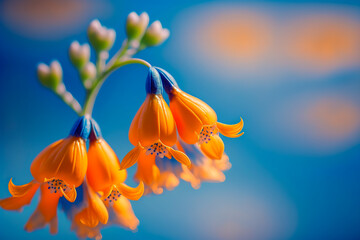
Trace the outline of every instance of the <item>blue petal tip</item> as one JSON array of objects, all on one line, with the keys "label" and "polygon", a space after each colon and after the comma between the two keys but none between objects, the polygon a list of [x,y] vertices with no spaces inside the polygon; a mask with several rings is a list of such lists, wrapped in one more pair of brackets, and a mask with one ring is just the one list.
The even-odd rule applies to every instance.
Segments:
[{"label": "blue petal tip", "polygon": [[100,138],[102,138],[102,134],[99,126],[95,120],[93,119],[91,119],[91,130],[90,135],[89,137],[90,141],[94,141]]},{"label": "blue petal tip", "polygon": [[146,81],[146,93],[149,94],[162,94],[163,92],[163,88],[160,76],[158,72],[154,67],[150,67],[149,70],[149,72]]},{"label": "blue petal tip", "polygon": [[70,133],[71,136],[80,137],[86,140],[89,138],[90,132],[91,122],[90,124],[90,119],[87,115],[81,117],[76,121],[71,130]]},{"label": "blue petal tip", "polygon": [[172,90],[175,88],[179,88],[177,83],[173,76],[163,69],[158,67],[155,67],[155,68],[158,72],[162,81],[163,86],[168,95],[171,95]]}]

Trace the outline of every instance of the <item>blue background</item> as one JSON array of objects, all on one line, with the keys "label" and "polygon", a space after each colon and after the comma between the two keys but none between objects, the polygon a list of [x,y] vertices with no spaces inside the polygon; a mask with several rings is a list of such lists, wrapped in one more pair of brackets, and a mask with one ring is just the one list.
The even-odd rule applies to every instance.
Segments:
[{"label": "blue background", "polygon": [[[31,181],[30,165],[35,156],[50,143],[66,136],[77,116],[55,96],[36,81],[36,63],[58,59],[63,66],[65,87],[81,102],[84,96],[81,84],[67,57],[68,47],[73,40],[85,43],[87,24],[96,17],[106,26],[117,30],[117,39],[110,55],[118,49],[125,36],[124,22],[129,11],[148,12],[151,21],[159,19],[172,35],[162,46],[145,50],[138,55],[152,64],[164,68],[176,78],[182,89],[205,101],[216,110],[220,122],[235,123],[241,115],[245,122],[244,135],[238,139],[224,139],[226,151],[233,166],[226,174],[227,180],[223,183],[204,183],[199,190],[192,189],[188,183],[182,181],[174,191],[167,191],[159,196],[147,196],[132,204],[136,215],[140,220],[140,225],[136,233],[116,227],[103,229],[103,238],[141,239],[360,239],[360,178],[359,174],[360,166],[360,93],[359,48],[355,48],[353,58],[320,71],[304,70],[301,64],[276,60],[278,55],[271,53],[253,70],[244,69],[240,63],[221,61],[214,54],[209,58],[213,51],[190,39],[198,33],[199,27],[208,23],[206,19],[216,6],[226,15],[227,9],[249,9],[277,20],[271,23],[275,27],[291,24],[292,17],[296,16],[302,19],[311,12],[314,16],[336,11],[340,17],[349,17],[359,27],[360,8],[357,1],[298,1],[294,2],[236,1],[94,1],[64,1],[58,9],[59,17],[46,15],[46,9],[40,0],[30,0],[33,9],[26,8],[23,1],[1,1],[0,37],[0,197],[8,197],[7,183],[12,176],[16,185]],[[102,128],[103,135],[121,159],[132,147],[127,138],[127,132],[133,117],[145,97],[144,85],[147,69],[140,65],[125,66],[112,75],[103,86],[94,108],[94,117]],[[0,211],[0,239],[49,239],[48,228],[29,233],[24,232],[23,227],[36,205],[35,200],[20,213]],[[316,115],[308,120],[306,108],[323,98],[326,104],[329,97],[332,113],[318,120]],[[52,239],[77,239],[63,213],[59,211],[59,232]],[[342,124],[346,124],[329,137],[327,133]],[[276,39],[284,39],[285,30]],[[24,16],[24,11],[37,13]],[[45,18],[51,16],[54,20],[46,22]],[[325,122],[319,128],[317,120]],[[134,167],[129,171],[131,176],[135,171]]]}]

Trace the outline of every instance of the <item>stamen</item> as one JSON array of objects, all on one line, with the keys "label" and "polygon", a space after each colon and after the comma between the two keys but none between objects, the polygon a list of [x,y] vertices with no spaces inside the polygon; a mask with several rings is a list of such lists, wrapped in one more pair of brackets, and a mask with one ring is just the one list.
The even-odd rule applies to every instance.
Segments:
[{"label": "stamen", "polygon": [[51,193],[61,193],[61,189],[65,192],[66,192],[70,190],[69,186],[67,186],[63,180],[57,179],[53,179],[47,182],[48,186],[48,190],[49,189]]},{"label": "stamen", "polygon": [[146,148],[146,155],[154,155],[159,157],[162,158],[168,154],[168,152],[167,147],[160,143],[154,143],[154,144]]},{"label": "stamen", "polygon": [[217,133],[216,130],[216,126],[214,125],[212,126],[203,126],[202,131],[201,129],[199,140],[199,144],[207,143],[209,142],[211,138],[210,137],[215,134]]},{"label": "stamen", "polygon": [[105,197],[104,201],[108,202],[111,205],[113,205],[115,201],[119,200],[118,199],[121,195],[119,191],[114,187],[112,191],[106,199]]}]

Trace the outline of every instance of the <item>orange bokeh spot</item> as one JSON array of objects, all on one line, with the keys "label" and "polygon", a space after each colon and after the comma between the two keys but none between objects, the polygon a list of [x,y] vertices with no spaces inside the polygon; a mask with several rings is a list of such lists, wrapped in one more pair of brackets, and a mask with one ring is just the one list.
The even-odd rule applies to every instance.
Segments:
[{"label": "orange bokeh spot", "polygon": [[327,14],[329,15],[307,17],[306,19],[301,19],[296,23],[290,26],[291,30],[289,31],[288,46],[287,48],[292,59],[296,62],[303,65],[307,68],[311,68],[315,70],[329,70],[356,62],[360,61],[360,49],[359,45],[360,39],[360,23],[357,22],[345,16]]}]

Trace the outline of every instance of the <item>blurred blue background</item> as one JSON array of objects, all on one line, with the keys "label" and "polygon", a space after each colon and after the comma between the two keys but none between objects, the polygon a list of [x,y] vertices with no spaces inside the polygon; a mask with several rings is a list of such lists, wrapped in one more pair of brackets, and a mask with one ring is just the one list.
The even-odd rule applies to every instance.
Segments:
[{"label": "blurred blue background", "polygon": [[[116,51],[125,37],[124,24],[127,14],[132,11],[149,13],[150,21],[159,20],[171,31],[170,37],[162,46],[145,50],[138,55],[154,65],[163,67],[173,75],[184,90],[202,99],[215,109],[221,122],[235,123],[241,115],[245,123],[245,135],[238,139],[224,139],[227,153],[233,166],[226,174],[226,182],[216,184],[204,183],[199,190],[194,190],[184,181],[173,191],[168,191],[159,196],[147,196],[132,204],[136,215],[141,221],[136,233],[112,226],[102,231],[104,239],[238,239],[252,240],[285,239],[360,239],[360,68],[360,6],[358,1],[242,1],[170,1],[50,0],[9,0],[0,2],[0,198],[8,196],[7,183],[12,176],[16,184],[27,183],[31,178],[29,167],[34,157],[49,144],[66,136],[76,118],[75,114],[56,97],[36,81],[36,63],[59,59],[64,70],[64,81],[67,87],[80,102],[85,97],[80,82],[67,57],[69,44],[74,40],[86,42],[86,27],[93,18],[98,18],[104,25],[117,30],[117,40],[110,55]],[[123,68],[112,75],[102,88],[95,106],[94,117],[100,125],[106,139],[121,158],[132,148],[126,136],[132,119],[145,97],[144,84],[147,69],[140,65],[132,65]],[[50,238],[47,228],[30,233],[24,232],[23,227],[37,204],[34,200],[21,214],[0,210],[0,239],[77,239],[63,213],[59,211],[59,233]],[[134,166],[130,171],[130,177],[134,171]]]}]

